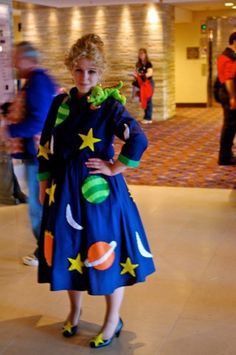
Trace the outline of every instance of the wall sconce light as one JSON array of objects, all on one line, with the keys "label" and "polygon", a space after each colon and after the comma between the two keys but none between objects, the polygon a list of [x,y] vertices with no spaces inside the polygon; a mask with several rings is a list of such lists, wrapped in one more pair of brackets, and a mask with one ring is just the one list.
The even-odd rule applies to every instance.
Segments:
[{"label": "wall sconce light", "polygon": [[157,10],[154,6],[150,6],[148,9],[147,16],[147,21],[151,24],[157,24],[159,21],[159,17],[157,11]]},{"label": "wall sconce light", "polygon": [[7,5],[1,4],[0,7],[0,15],[3,15],[5,17],[6,16],[8,12],[8,8]]}]

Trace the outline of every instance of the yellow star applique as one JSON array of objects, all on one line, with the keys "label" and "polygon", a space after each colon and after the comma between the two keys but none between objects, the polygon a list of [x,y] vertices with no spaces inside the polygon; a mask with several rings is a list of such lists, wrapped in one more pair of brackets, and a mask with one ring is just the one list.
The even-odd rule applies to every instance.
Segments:
[{"label": "yellow star applique", "polygon": [[71,264],[69,268],[67,269],[70,271],[76,270],[80,273],[82,274],[83,273],[82,268],[84,265],[84,264],[81,260],[81,258],[80,253],[79,253],[76,258],[77,259],[69,258],[68,259]]},{"label": "yellow star applique", "polygon": [[89,147],[93,152],[94,150],[94,143],[101,141],[101,139],[93,137],[93,130],[91,127],[87,135],[81,134],[78,135],[82,138],[83,142],[79,148],[79,150],[81,150],[87,147]]},{"label": "yellow star applique", "polygon": [[49,196],[49,206],[53,203],[55,202],[54,193],[55,195],[56,184],[54,184],[53,181],[51,187],[46,189],[46,192]]},{"label": "yellow star applique", "polygon": [[72,322],[67,322],[63,327],[63,332],[68,331],[66,332],[72,333],[72,327],[73,327],[71,323]]},{"label": "yellow star applique", "polygon": [[120,274],[123,275],[121,274],[130,273],[134,278],[136,275],[134,269],[135,269],[140,265],[138,264],[132,264],[131,260],[128,256],[125,263],[120,263],[123,268],[123,269]]},{"label": "yellow star applique", "polygon": [[44,146],[40,145],[39,146],[39,150],[37,156],[38,157],[42,156],[43,157],[47,160],[49,160],[49,156],[48,156],[51,152],[50,153],[49,142],[47,142]]},{"label": "yellow star applique", "polygon": [[91,342],[93,342],[95,346],[95,348],[99,346],[99,345],[104,343],[103,336],[103,334],[101,333],[99,334],[92,339]]}]

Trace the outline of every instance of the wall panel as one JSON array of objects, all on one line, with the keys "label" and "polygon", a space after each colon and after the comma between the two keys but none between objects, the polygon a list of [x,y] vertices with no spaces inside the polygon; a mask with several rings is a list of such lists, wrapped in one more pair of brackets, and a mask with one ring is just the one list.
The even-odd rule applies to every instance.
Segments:
[{"label": "wall panel", "polygon": [[0,0],[0,105],[6,102],[12,101],[14,97],[15,93],[12,64],[12,55],[11,51],[12,47],[12,0]]},{"label": "wall panel", "polygon": [[[154,67],[154,77],[156,84],[156,91],[154,97],[154,120],[165,120],[175,115],[174,78],[174,10],[172,6],[168,5],[140,4],[138,5],[123,5],[88,7],[76,7],[63,9],[24,5],[22,9],[22,22],[23,38],[33,42],[43,53],[42,63],[57,79],[61,86],[68,88],[72,85],[70,76],[63,64],[64,53],[78,37],[89,32],[95,32],[103,38],[106,48],[108,66],[104,78],[105,83],[114,83],[121,79],[125,84],[123,92],[129,99],[131,92],[131,84],[132,78],[128,75],[133,71],[137,56],[137,52],[140,47],[146,47]],[[143,111],[129,100],[127,106],[136,116],[141,117]]]}]

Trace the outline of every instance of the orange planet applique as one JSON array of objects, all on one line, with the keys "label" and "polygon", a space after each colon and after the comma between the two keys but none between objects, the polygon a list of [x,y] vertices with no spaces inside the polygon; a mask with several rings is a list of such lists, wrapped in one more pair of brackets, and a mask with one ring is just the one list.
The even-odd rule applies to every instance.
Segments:
[{"label": "orange planet applique", "polygon": [[50,266],[52,265],[53,244],[53,236],[50,231],[45,231],[44,236],[44,254],[46,261],[49,267]]},{"label": "orange planet applique", "polygon": [[118,244],[114,241],[113,241],[109,243],[105,242],[97,242],[91,245],[88,251],[87,259],[85,260],[84,265],[87,267],[93,267],[98,270],[105,270],[109,268],[113,263],[115,258],[115,254],[114,250]]}]

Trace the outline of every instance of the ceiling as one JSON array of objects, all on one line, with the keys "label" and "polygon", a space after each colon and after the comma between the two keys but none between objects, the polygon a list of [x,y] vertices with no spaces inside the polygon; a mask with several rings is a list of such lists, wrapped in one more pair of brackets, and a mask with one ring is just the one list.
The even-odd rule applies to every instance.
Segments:
[{"label": "ceiling", "polygon": [[[193,11],[203,11],[224,10],[228,9],[224,5],[224,1],[206,0],[157,0],[155,1],[145,0],[89,0],[22,0],[14,2],[28,3],[47,6],[53,7],[57,7],[62,8],[62,7],[83,6],[110,5],[121,4],[127,4],[150,3],[157,3],[172,4],[185,9]],[[236,4],[236,0],[235,0],[235,4]]]}]

